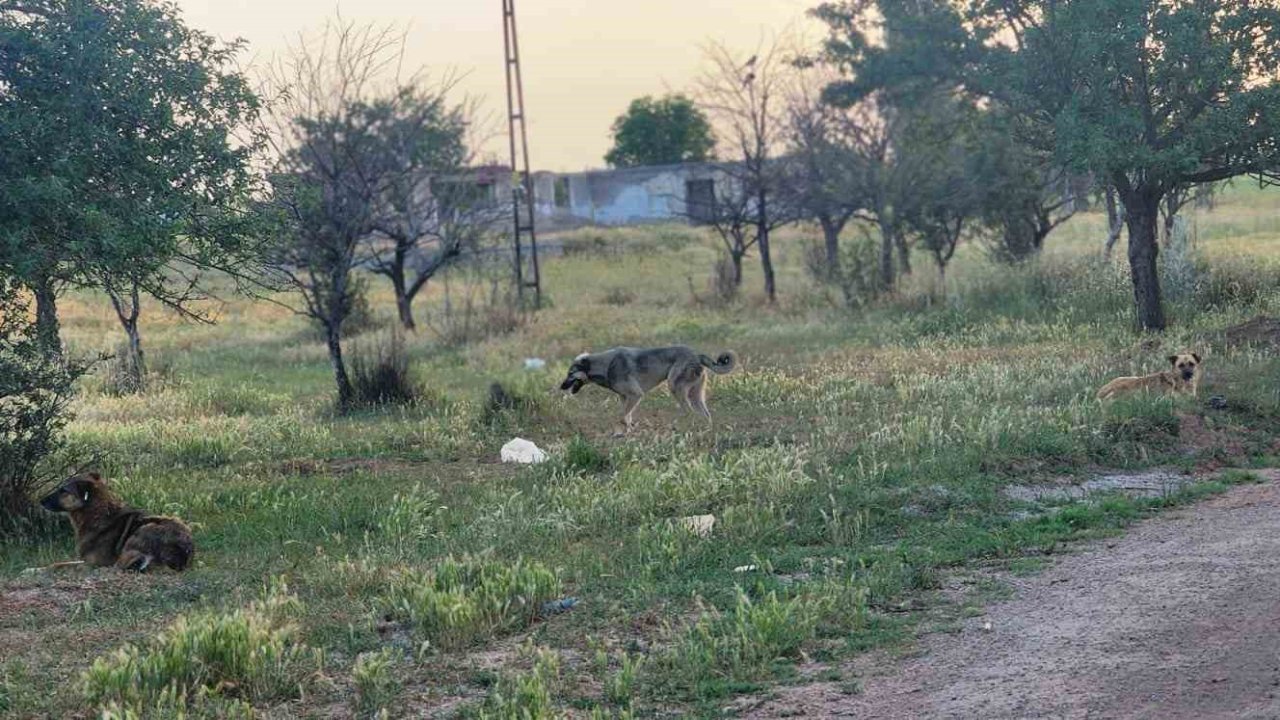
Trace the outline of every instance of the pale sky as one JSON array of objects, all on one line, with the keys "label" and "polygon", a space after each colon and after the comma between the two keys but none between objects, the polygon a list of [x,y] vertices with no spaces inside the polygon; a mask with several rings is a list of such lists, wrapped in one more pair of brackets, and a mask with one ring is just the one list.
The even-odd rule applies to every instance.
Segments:
[{"label": "pale sky", "polygon": [[[702,44],[711,38],[748,53],[775,31],[810,27],[803,14],[819,0],[516,0],[533,169],[567,171],[602,166],[611,122],[635,96],[685,89],[701,67]],[[505,91],[503,64],[501,0],[344,0],[338,4],[311,0],[178,0],[188,24],[226,39],[241,37],[250,43],[247,59],[268,58],[286,48],[300,31],[316,31],[340,9],[344,20],[395,24],[409,28],[407,65],[467,72],[462,90],[485,98],[486,106],[505,134]],[[506,160],[505,135],[493,148]]]}]

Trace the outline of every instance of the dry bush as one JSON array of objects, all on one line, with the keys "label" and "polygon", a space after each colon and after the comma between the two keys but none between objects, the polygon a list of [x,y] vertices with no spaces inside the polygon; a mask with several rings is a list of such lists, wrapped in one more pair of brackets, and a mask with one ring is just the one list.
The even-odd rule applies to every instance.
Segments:
[{"label": "dry bush", "polygon": [[370,342],[356,343],[350,355],[351,378],[355,394],[355,404],[363,406],[373,406],[395,404],[406,405],[416,403],[422,395],[410,376],[409,365],[402,334],[395,328],[389,333],[378,336]]},{"label": "dry bush", "polygon": [[444,296],[440,305],[427,315],[425,324],[445,345],[460,346],[513,332],[525,326],[529,319],[520,304],[505,263],[497,262],[473,261],[444,276]]}]

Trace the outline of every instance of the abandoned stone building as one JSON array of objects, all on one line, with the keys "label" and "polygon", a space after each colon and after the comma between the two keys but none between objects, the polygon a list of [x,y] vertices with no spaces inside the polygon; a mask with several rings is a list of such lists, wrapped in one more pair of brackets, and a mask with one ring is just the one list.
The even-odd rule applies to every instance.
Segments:
[{"label": "abandoned stone building", "polygon": [[537,172],[534,179],[536,210],[539,223],[548,229],[559,229],[583,225],[622,225],[677,221],[704,222],[714,210],[717,194],[731,180],[724,167],[714,163],[686,163],[674,165],[595,170],[576,173]]},{"label": "abandoned stone building", "polygon": [[[591,225],[614,226],[668,222],[702,223],[715,213],[718,198],[722,198],[735,181],[728,165],[720,163],[686,163],[671,165],[592,170],[573,173],[535,172],[533,178],[536,219],[539,229],[558,230]],[[474,185],[486,203],[498,206],[510,203],[509,185],[517,180],[508,166],[495,164],[478,167],[462,181]],[[451,178],[448,182],[458,182],[459,178]]]}]

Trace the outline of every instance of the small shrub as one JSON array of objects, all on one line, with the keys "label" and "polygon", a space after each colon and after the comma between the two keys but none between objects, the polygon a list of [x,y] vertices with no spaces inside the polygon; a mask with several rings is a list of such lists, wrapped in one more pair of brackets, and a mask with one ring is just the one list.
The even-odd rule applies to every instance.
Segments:
[{"label": "small shrub", "polygon": [[388,618],[406,623],[421,637],[442,649],[454,649],[466,646],[484,638],[507,633],[527,626],[535,619],[542,603],[558,595],[560,585],[556,575],[543,565],[518,559],[511,565],[468,558],[447,558],[428,573],[410,572],[396,578],[381,602],[382,610]]},{"label": "small shrub", "polygon": [[565,448],[564,457],[564,463],[567,468],[585,472],[600,472],[609,468],[611,464],[608,454],[598,449],[580,435],[573,438]]},{"label": "small shrub", "polygon": [[140,359],[132,353],[127,342],[122,342],[116,348],[113,354],[105,359],[101,365],[101,372],[103,377],[102,386],[104,392],[109,395],[122,396],[138,394],[146,390],[147,384],[146,368],[140,363]]},{"label": "small shrub", "polygon": [[69,406],[76,382],[88,367],[59,357],[49,358],[35,336],[35,329],[28,320],[28,310],[15,285],[0,278],[0,535],[28,529],[37,516],[30,497],[45,481],[40,469],[45,460],[62,446],[62,432],[69,419]]},{"label": "small shrub", "polygon": [[356,344],[353,348],[350,361],[352,383],[355,393],[355,404],[363,406],[375,406],[396,404],[405,405],[415,403],[419,398],[419,391],[410,376],[408,359],[405,349],[402,335],[396,330],[370,344]]},{"label": "small shrub", "polygon": [[718,303],[725,304],[733,302],[738,296],[740,289],[740,284],[735,278],[735,270],[731,258],[720,256],[713,266],[709,284],[713,300]]},{"label": "small shrub", "polygon": [[[443,302],[438,310],[426,316],[426,324],[445,345],[457,347],[513,332],[525,326],[529,319],[521,305],[517,294],[509,285],[504,264],[499,277],[494,269],[482,266],[456,268],[464,271],[461,283],[451,283],[449,274],[445,276]],[[544,307],[548,306],[550,300],[544,295]]]},{"label": "small shrub", "polygon": [[538,650],[532,670],[528,673],[503,675],[478,713],[479,720],[552,720],[561,716],[554,712],[551,689],[559,679],[560,668],[558,658],[552,651]]},{"label": "small shrub", "polygon": [[667,678],[676,688],[694,696],[709,698],[724,694],[723,682],[747,682],[765,678],[776,660],[798,657],[803,644],[813,638],[822,614],[820,604],[811,598],[799,597],[781,600],[774,591],[755,602],[740,591],[736,606],[729,613],[712,612],[703,616],[659,662]]},{"label": "small shrub", "polygon": [[530,383],[521,384],[493,382],[490,386],[484,402],[484,408],[481,419],[486,426],[493,427],[500,425],[511,416],[531,416],[542,410],[545,404],[545,389],[536,387]]},{"label": "small shrub", "polygon": [[296,641],[296,628],[288,619],[300,610],[300,604],[283,586],[273,589],[263,600],[229,613],[206,612],[181,617],[167,629],[143,645],[129,645],[112,654],[96,659],[85,675],[86,699],[102,712],[117,712],[121,718],[133,713],[140,717],[163,716],[166,709],[201,703],[223,696],[254,702],[297,698],[308,677],[322,668],[322,653]]},{"label": "small shrub", "polygon": [[835,286],[840,291],[847,307],[854,309],[866,306],[877,299],[881,293],[879,273],[879,244],[864,228],[857,235],[842,241],[837,256],[839,261],[833,268],[827,263],[825,249],[821,243],[810,243],[806,262],[809,273],[815,280]]},{"label": "small shrub", "polygon": [[98,709],[98,720],[149,720],[156,718],[187,720],[255,720],[255,715],[252,705],[242,700],[210,694],[207,690],[201,689],[194,699],[188,699],[172,693],[166,693],[143,710],[122,706],[116,702],[111,702]]},{"label": "small shrub", "polygon": [[436,524],[436,517],[442,509],[439,494],[416,483],[408,493],[394,495],[389,504],[378,514],[378,525],[379,535],[377,543],[379,549],[388,550],[399,556],[406,556],[415,553],[423,542],[432,537]]},{"label": "small shrub", "polygon": [[1233,309],[1259,306],[1268,298],[1280,294],[1280,275],[1274,265],[1269,266],[1265,264],[1223,261],[1217,261],[1211,266],[1200,259],[1199,281],[1194,299],[1197,305],[1210,308]]},{"label": "small shrub", "polygon": [[625,288],[621,287],[615,287],[606,292],[603,301],[605,304],[615,306],[624,306],[629,304],[634,301],[636,295]]},{"label": "small shrub", "polygon": [[1199,283],[1201,272],[1191,238],[1181,218],[1176,218],[1171,234],[1159,255],[1161,262],[1161,280],[1165,296],[1172,302],[1185,301],[1193,296]]},{"label": "small shrub", "polygon": [[394,648],[385,648],[379,651],[364,653],[357,657],[352,672],[353,683],[356,689],[355,712],[358,717],[377,718],[380,712],[386,709],[400,691],[401,683],[395,673],[395,667],[403,660],[401,651]]},{"label": "small shrub", "polygon": [[640,672],[643,667],[645,656],[628,654],[622,657],[618,670],[607,678],[604,689],[604,694],[607,701],[615,705],[624,706],[629,705],[635,690],[635,685]]}]

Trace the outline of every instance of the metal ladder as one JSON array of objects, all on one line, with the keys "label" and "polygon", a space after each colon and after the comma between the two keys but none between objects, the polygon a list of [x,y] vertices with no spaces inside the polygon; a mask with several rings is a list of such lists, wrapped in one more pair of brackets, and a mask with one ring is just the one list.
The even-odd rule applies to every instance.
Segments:
[{"label": "metal ladder", "polygon": [[518,299],[522,307],[527,307],[526,290],[533,289],[533,308],[541,308],[541,288],[535,227],[535,195],[529,160],[527,133],[515,14],[514,0],[503,0],[505,66],[509,128],[510,159],[513,175],[511,183],[513,215],[513,238],[515,277]]}]

